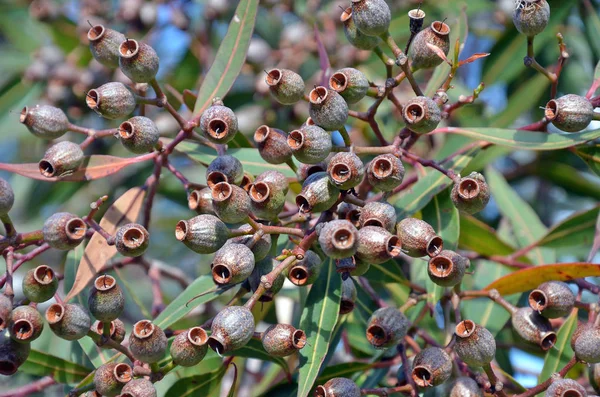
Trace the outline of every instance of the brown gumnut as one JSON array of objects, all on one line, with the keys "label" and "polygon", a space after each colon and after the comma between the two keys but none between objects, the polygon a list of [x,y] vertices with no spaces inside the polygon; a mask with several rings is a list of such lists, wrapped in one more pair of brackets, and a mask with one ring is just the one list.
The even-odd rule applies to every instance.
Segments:
[{"label": "brown gumnut", "polygon": [[254,268],[255,264],[254,256],[250,248],[245,245],[236,243],[230,243],[225,245],[216,252],[211,267],[211,271],[214,283],[218,285],[230,285],[240,283],[250,276]]},{"label": "brown gumnut", "polygon": [[122,363],[108,363],[100,366],[96,371],[94,375],[94,383],[96,391],[103,396],[113,397],[118,395],[126,384],[133,379],[133,370],[128,364]]},{"label": "brown gumnut", "polygon": [[301,76],[293,71],[286,69],[278,69],[277,68],[266,71],[265,81],[269,87],[271,93],[278,102],[285,105],[291,105],[301,100],[304,96],[305,84]]},{"label": "brown gumnut", "polygon": [[323,385],[318,386],[315,391],[314,396],[317,397],[361,397],[361,390],[355,382],[350,379],[346,378],[338,378],[340,377],[331,379]]},{"label": "brown gumnut", "polygon": [[376,36],[370,36],[366,35],[359,30],[357,28],[352,17],[352,7],[348,7],[341,13],[340,20],[343,24],[344,28],[344,32],[347,39],[353,46],[359,49],[366,50],[372,50],[381,43],[381,39]]},{"label": "brown gumnut", "polygon": [[242,181],[244,174],[243,167],[240,161],[232,155],[220,155],[211,162],[207,168],[206,173],[207,185],[212,189],[217,183],[226,182],[239,186]]},{"label": "brown gumnut", "polygon": [[301,213],[316,212],[321,212],[330,209],[336,202],[339,196],[339,189],[330,182],[326,172],[318,172],[311,175],[304,181],[301,192],[296,198],[296,203]]},{"label": "brown gumnut", "polygon": [[348,104],[352,104],[356,103],[366,96],[366,94],[369,87],[369,82],[365,75],[359,70],[352,68],[343,68],[334,73],[330,78],[329,83],[330,88],[337,92],[345,99]]},{"label": "brown gumnut", "polygon": [[29,270],[23,278],[22,287],[25,297],[32,302],[39,303],[47,301],[53,297],[58,288],[58,281],[53,270],[49,267],[45,265],[41,265],[33,269]]},{"label": "brown gumnut", "polygon": [[539,345],[544,351],[550,349],[555,343],[557,338],[548,319],[545,318],[529,307],[517,309],[512,315],[512,324],[513,328],[521,338],[528,342]]},{"label": "brown gumnut", "polygon": [[119,67],[119,46],[126,38],[122,33],[105,27],[100,24],[91,27],[87,34],[90,50],[94,58],[100,63],[107,67],[114,68]]},{"label": "brown gumnut", "polygon": [[431,44],[436,46],[441,49],[446,56],[449,51],[449,46],[450,27],[445,23],[441,21],[434,21],[429,27],[419,32],[415,37],[412,43],[409,51],[409,55],[412,61],[412,67],[415,69],[426,69],[436,67],[444,61],[426,44]]},{"label": "brown gumnut", "polygon": [[545,118],[549,121],[557,128],[565,132],[575,132],[580,131],[586,128],[594,118],[594,107],[590,101],[585,97],[573,94],[569,94],[559,98],[550,100],[545,107]]},{"label": "brown gumnut", "polygon": [[376,226],[365,226],[358,230],[358,247],[356,255],[359,260],[373,264],[380,264],[399,256],[401,252],[401,243],[399,237],[392,234],[382,227]]},{"label": "brown gumnut", "polygon": [[483,391],[475,380],[466,376],[461,376],[455,380],[450,390],[450,393],[448,397],[484,397]]},{"label": "brown gumnut", "polygon": [[104,322],[109,322],[114,320],[122,314],[125,306],[125,299],[122,291],[115,278],[109,275],[101,275],[95,279],[94,284],[91,290],[88,300],[88,306],[91,314],[98,320]]},{"label": "brown gumnut", "polygon": [[27,360],[30,352],[30,343],[19,343],[14,341],[10,336],[9,330],[2,329],[0,332],[0,375],[4,375],[8,376],[16,373],[18,368]]},{"label": "brown gumnut", "polygon": [[239,186],[233,185],[227,182],[220,182],[213,187],[212,190],[213,208],[218,217],[223,221],[229,223],[239,223],[246,220],[251,210],[251,202],[247,192]]},{"label": "brown gumnut", "polygon": [[279,214],[282,210],[285,204],[285,193],[274,185],[264,182],[254,182],[248,191],[251,203],[251,208],[252,212],[257,218],[267,220],[276,220]]},{"label": "brown gumnut", "polygon": [[336,259],[341,259],[353,256],[357,251],[359,244],[359,236],[358,231],[348,220],[333,220],[325,224],[319,234],[318,240],[321,247],[326,256]]},{"label": "brown gumnut", "polygon": [[387,348],[396,345],[401,342],[406,335],[409,326],[409,322],[405,315],[395,308],[388,307],[376,310],[370,317],[366,332],[366,337],[373,347],[380,349]]},{"label": "brown gumnut", "polygon": [[272,128],[266,125],[259,126],[254,134],[254,139],[262,159],[271,164],[281,164],[291,160],[292,156],[292,151],[287,142],[287,134],[279,129]]},{"label": "brown gumnut", "polygon": [[175,235],[178,240],[183,242],[187,247],[196,252],[203,254],[214,253],[224,245],[229,236],[229,230],[225,224],[220,219],[213,215],[207,214],[202,214],[188,220],[180,220],[177,224],[175,230]]},{"label": "brown gumnut", "polygon": [[303,259],[297,262],[289,269],[287,277],[292,283],[298,286],[306,286],[314,283],[318,278],[321,268],[322,260],[316,253],[311,250],[307,250],[304,255]]},{"label": "brown gumnut", "polygon": [[152,363],[160,361],[164,356],[167,349],[167,339],[162,329],[148,320],[141,320],[134,324],[133,331],[130,335],[129,340],[129,347],[134,358],[146,363]]},{"label": "brown gumnut", "polygon": [[342,281],[342,287],[339,314],[347,314],[353,311],[357,297],[357,290],[352,277],[348,277]]},{"label": "brown gumnut", "polygon": [[352,16],[357,27],[363,34],[370,36],[381,36],[387,32],[391,21],[391,12],[385,0],[352,0]]},{"label": "brown gumnut", "polygon": [[412,377],[414,382],[420,387],[430,387],[440,385],[449,379],[452,372],[452,360],[448,354],[443,349],[436,347],[430,347],[423,350],[416,355],[413,364]]},{"label": "brown gumnut", "polygon": [[403,107],[402,115],[408,129],[418,134],[425,134],[434,130],[438,125],[441,120],[441,111],[437,103],[429,97],[419,96],[412,99]]},{"label": "brown gumnut", "polygon": [[170,348],[170,354],[175,365],[186,367],[190,367],[199,363],[206,355],[208,348],[208,336],[205,330],[200,327],[193,327],[177,335],[173,341]]},{"label": "brown gumnut", "polygon": [[75,215],[65,212],[61,212],[53,215],[46,220],[43,226],[42,231],[44,240],[50,247],[61,250],[69,250],[79,245],[85,237],[87,229],[85,222],[80,218]]},{"label": "brown gumnut", "polygon": [[598,348],[600,345],[600,327],[596,326],[592,323],[583,323],[585,324],[580,324],[574,332],[571,339],[571,346],[578,360],[584,362],[591,364],[600,363],[600,349]]},{"label": "brown gumnut", "polygon": [[89,315],[81,305],[75,304],[63,304],[55,303],[48,308],[45,314],[46,319],[52,331],[58,336],[63,339],[72,341],[77,340],[87,335],[87,334],[90,329],[91,320]]},{"label": "brown gumnut", "polygon": [[152,151],[159,141],[160,133],[155,123],[149,118],[142,116],[135,116],[120,124],[116,135],[126,149],[133,153],[140,154],[146,153]]},{"label": "brown gumnut", "polygon": [[495,358],[496,344],[494,337],[487,329],[476,324],[470,320],[464,320],[455,327],[456,342],[453,348],[457,355],[468,365],[476,367],[482,367],[489,364]]},{"label": "brown gumnut", "polygon": [[301,349],[306,345],[306,334],[302,331],[290,325],[284,324],[276,324],[271,326],[262,333],[262,344],[265,350],[269,355],[277,357],[283,357],[288,356]]},{"label": "brown gumnut", "polygon": [[320,162],[315,164],[309,164],[301,163],[298,168],[297,174],[298,182],[302,183],[310,176],[316,173],[321,172],[326,172],[327,168],[327,164],[324,162]]},{"label": "brown gumnut", "polygon": [[25,107],[21,110],[20,117],[20,122],[25,125],[32,134],[40,138],[50,140],[58,138],[64,135],[69,130],[69,121],[66,115],[60,108],[44,105],[37,105],[31,108]]},{"label": "brown gumnut", "polygon": [[211,328],[212,333],[208,341],[208,346],[220,355],[245,346],[253,337],[255,329],[255,323],[254,318],[250,310],[244,306],[228,306],[219,312],[215,317],[212,323]]},{"label": "brown gumnut", "polygon": [[360,227],[369,226],[377,226],[385,229],[392,233],[395,231],[396,221],[397,221],[395,208],[391,204],[380,202],[368,202],[360,210],[358,222]]},{"label": "brown gumnut", "polygon": [[419,8],[410,10],[408,14],[410,20],[409,25],[410,31],[412,34],[416,34],[421,31],[426,13]]},{"label": "brown gumnut", "polygon": [[225,144],[233,139],[238,130],[238,122],[237,117],[233,111],[228,107],[224,106],[220,99],[216,98],[213,101],[213,105],[207,108],[202,114],[200,121],[200,127],[206,138],[215,143],[221,144]]},{"label": "brown gumnut", "polygon": [[149,233],[142,225],[135,223],[131,223],[121,226],[117,231],[115,237],[115,246],[118,252],[125,256],[132,257],[137,257],[143,254],[149,246]]},{"label": "brown gumnut", "polygon": [[43,176],[48,178],[57,177],[64,177],[72,174],[83,164],[84,155],[80,146],[74,143],[67,141],[62,141],[50,147],[45,153],[43,158],[39,161],[38,166],[40,172]]},{"label": "brown gumnut", "polygon": [[135,40],[126,38],[119,46],[119,65],[122,72],[131,80],[136,83],[150,83],[155,77],[159,68],[159,58],[155,50],[150,46],[145,43],[142,43]]},{"label": "brown gumnut", "polygon": [[[120,344],[124,339],[126,334],[125,325],[120,319],[116,319],[110,322],[110,339],[111,339]],[[95,321],[91,328],[92,331],[100,335],[103,335],[104,327],[103,323],[99,321]],[[96,344],[100,346],[102,342],[96,342]]]},{"label": "brown gumnut", "polygon": [[324,129],[330,131],[334,131],[343,128],[348,116],[348,105],[342,96],[335,91],[322,86],[319,86],[310,91],[309,98],[309,114],[314,123]]},{"label": "brown gumnut", "polygon": [[546,390],[545,397],[587,397],[587,390],[574,379],[567,379],[555,378],[548,389]]},{"label": "brown gumnut", "polygon": [[9,322],[7,327],[10,333],[10,337],[16,342],[23,343],[30,343],[40,336],[44,326],[44,322],[42,317],[35,307],[28,306],[17,306],[11,313]]},{"label": "brown gumnut", "polygon": [[454,184],[451,193],[451,199],[454,205],[459,211],[470,214],[476,213],[484,209],[488,203],[490,198],[490,194],[489,187],[481,173],[473,172],[466,177],[461,177],[459,181]]},{"label": "brown gumnut", "polygon": [[569,315],[575,304],[576,297],[567,284],[559,281],[550,281],[541,284],[529,294],[529,304],[531,308],[539,312],[543,317],[550,318],[557,318]]},{"label": "brown gumnut", "polygon": [[292,131],[287,137],[287,144],[293,155],[296,159],[302,163],[309,164],[316,164],[326,159],[330,154],[332,146],[331,134],[318,125],[308,125]]},{"label": "brown gumnut", "polygon": [[95,89],[90,90],[86,95],[86,103],[88,107],[104,118],[113,120],[125,117],[134,111],[137,104],[137,98],[130,88],[119,82],[109,82]]},{"label": "brown gumnut", "polygon": [[151,381],[144,378],[137,378],[139,379],[134,379],[127,383],[123,388],[119,397],[157,397],[157,392],[154,385]]},{"label": "brown gumnut", "polygon": [[287,177],[279,171],[264,171],[255,178],[255,183],[261,182],[265,182],[271,186],[275,189],[280,190],[287,194],[289,189],[289,183]]},{"label": "brown gumnut", "polygon": [[362,182],[365,172],[363,163],[356,154],[349,152],[339,152],[330,159],[327,170],[330,181],[340,189],[343,190],[347,190],[357,186]]},{"label": "brown gumnut", "polygon": [[385,192],[391,191],[400,185],[404,177],[405,171],[401,161],[395,156],[391,154],[383,154],[374,158],[369,164],[367,168],[366,174],[369,184],[375,188]]},{"label": "brown gumnut", "polygon": [[430,259],[428,265],[428,274],[431,280],[436,284],[445,287],[451,287],[459,284],[462,280],[466,270],[470,267],[470,262],[468,258],[464,257],[453,251],[449,250],[443,250],[436,256]]},{"label": "brown gumnut", "polygon": [[550,6],[546,0],[516,0],[513,13],[513,21],[515,26],[519,32],[529,37],[535,36],[543,31],[549,22],[550,14]]},{"label": "brown gumnut", "polygon": [[[263,259],[268,255],[271,248],[272,243],[271,234],[263,234],[259,240],[255,242],[251,249],[254,256],[255,261],[257,262]],[[247,245],[253,239],[253,235],[254,229],[248,224],[244,224],[237,229],[246,230],[252,233],[232,238],[227,240],[227,244],[232,243]]]},{"label": "brown gumnut", "polygon": [[432,226],[424,221],[414,218],[406,218],[399,222],[396,227],[397,233],[401,240],[403,252],[412,257],[421,257],[427,255],[431,257],[437,256],[443,249],[443,241],[441,237],[437,236]]},{"label": "brown gumnut", "polygon": [[214,211],[212,205],[212,193],[210,187],[205,187],[207,188],[193,190],[188,197],[188,205],[189,209],[195,211],[200,214],[210,214],[214,215]]}]

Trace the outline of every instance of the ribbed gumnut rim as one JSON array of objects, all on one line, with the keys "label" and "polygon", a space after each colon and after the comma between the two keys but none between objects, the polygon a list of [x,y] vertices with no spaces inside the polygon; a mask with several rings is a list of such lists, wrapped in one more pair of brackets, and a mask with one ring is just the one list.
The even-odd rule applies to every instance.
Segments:
[{"label": "ribbed gumnut rim", "polygon": [[309,95],[309,99],[312,104],[317,105],[321,104],[326,100],[328,95],[328,91],[326,87],[320,86],[318,86],[311,90]]},{"label": "ribbed gumnut rim", "polygon": [[547,306],[547,298],[546,294],[542,291],[538,289],[531,291],[528,300],[529,304],[532,309],[539,312],[543,311]]},{"label": "ribbed gumnut rim", "polygon": [[443,278],[449,276],[454,268],[454,265],[451,259],[444,256],[436,256],[431,258],[428,265],[429,267],[430,273],[438,277]]},{"label": "ribbed gumnut rim", "polygon": [[101,39],[104,35],[106,31],[105,27],[102,25],[95,25],[90,28],[87,34],[87,37],[90,42],[93,42]]},{"label": "ribbed gumnut rim", "polygon": [[471,178],[462,178],[459,183],[458,190],[458,194],[462,199],[467,200],[473,199],[479,195],[480,191],[479,183],[475,179]]},{"label": "ribbed gumnut rim", "polygon": [[217,202],[222,202],[228,200],[231,196],[233,192],[232,186],[227,182],[219,182],[213,186],[211,192],[213,200]]},{"label": "ribbed gumnut rim", "polygon": [[464,320],[455,326],[455,333],[457,337],[463,338],[467,338],[471,336],[475,330],[476,329],[476,325],[473,321],[469,320]]},{"label": "ribbed gumnut rim", "polygon": [[64,316],[65,310],[65,306],[56,302],[49,307],[48,308],[45,315],[47,322],[52,325],[60,322]]},{"label": "ribbed gumnut rim", "polygon": [[132,373],[132,369],[128,364],[122,363],[118,363],[115,367],[113,371],[114,376],[117,381],[121,383],[127,383],[132,380],[133,372]]},{"label": "ribbed gumnut rim", "polygon": [[188,232],[188,222],[185,220],[181,220],[176,224],[175,233],[176,239],[179,241],[183,241],[186,239]]},{"label": "ribbed gumnut rim", "polygon": [[40,265],[34,269],[33,276],[36,282],[41,285],[48,285],[52,283],[55,277],[54,271],[49,267],[45,265]]},{"label": "ribbed gumnut rim", "polygon": [[268,71],[267,71],[265,79],[266,83],[270,86],[275,86],[279,84],[281,80],[282,76],[282,71],[279,69],[275,68]]},{"label": "ribbed gumnut rim", "polygon": [[307,338],[305,332],[301,330],[297,329],[293,332],[292,336],[292,340],[293,346],[297,349],[302,349],[306,344]]},{"label": "ribbed gumnut rim", "polygon": [[123,242],[125,246],[131,249],[135,249],[138,248],[144,244],[146,239],[145,236],[144,231],[138,227],[134,226],[130,226],[123,235]]},{"label": "ribbed gumnut rim", "polygon": [[144,339],[149,338],[153,334],[155,329],[155,325],[151,321],[147,320],[141,320],[134,324],[133,331],[134,336],[139,339]]},{"label": "ribbed gumnut rim", "polygon": [[65,227],[65,231],[67,236],[72,242],[84,240],[83,239],[85,236],[87,230],[87,226],[81,218],[76,217],[71,219],[66,223]]},{"label": "ribbed gumnut rim", "polygon": [[198,346],[202,346],[206,344],[208,340],[208,336],[206,332],[203,328],[199,327],[193,327],[188,330],[187,337],[188,341],[193,345]]},{"label": "ribbed gumnut rim", "polygon": [[108,291],[116,286],[116,282],[115,278],[109,275],[102,275],[98,277],[97,277],[94,282],[94,287],[99,291]]},{"label": "ribbed gumnut rim", "polygon": [[139,47],[140,47],[137,41],[133,39],[127,39],[120,44],[119,49],[119,55],[124,58],[131,58],[135,56],[139,51]]}]

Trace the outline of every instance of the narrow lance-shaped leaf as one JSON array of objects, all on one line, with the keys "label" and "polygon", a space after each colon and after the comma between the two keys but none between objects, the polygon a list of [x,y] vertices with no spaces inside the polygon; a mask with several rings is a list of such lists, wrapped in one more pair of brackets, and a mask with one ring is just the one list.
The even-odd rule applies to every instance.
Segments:
[{"label": "narrow lance-shaped leaf", "polygon": [[538,242],[538,246],[559,247],[579,245],[589,246],[593,242],[594,238],[596,221],[600,212],[600,206],[597,206],[592,209],[574,214],[551,228],[545,236]]},{"label": "narrow lance-shaped leaf", "polygon": [[182,397],[203,395],[204,396],[209,396],[216,391],[220,390],[221,381],[226,371],[225,367],[221,366],[218,370],[200,375],[183,378],[173,384],[164,397]]},{"label": "narrow lance-shaped leaf", "polygon": [[40,351],[32,349],[26,362],[19,368],[19,372],[21,372],[37,376],[52,376],[57,382],[70,384],[80,382],[93,370],[86,367]]}]

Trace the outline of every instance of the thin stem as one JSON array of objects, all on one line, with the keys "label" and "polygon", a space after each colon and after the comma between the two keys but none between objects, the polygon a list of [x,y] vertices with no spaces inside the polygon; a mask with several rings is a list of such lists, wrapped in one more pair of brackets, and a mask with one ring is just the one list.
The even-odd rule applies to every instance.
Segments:
[{"label": "thin stem", "polygon": [[[14,263],[13,267],[13,271],[16,271],[22,264],[27,262],[49,249],[51,248],[46,242],[44,244],[28,253],[28,254],[24,255],[18,260]],[[7,276],[5,273],[0,279],[0,289],[4,286],[7,280]]]},{"label": "thin stem", "polygon": [[423,93],[415,80],[408,61],[408,57],[404,53],[397,45],[388,31],[380,36],[381,38],[392,51],[396,59],[396,64],[401,67],[413,90],[417,96],[423,96]]},{"label": "thin stem", "polygon": [[13,280],[14,251],[12,247],[10,247],[5,250],[6,276],[6,287],[4,293],[12,302],[14,297]]},{"label": "thin stem", "polygon": [[46,376],[42,378],[20,387],[2,392],[0,393],[0,397],[16,397],[14,396],[24,397],[30,395],[34,393],[38,393],[43,391],[47,388],[57,383],[51,376]]},{"label": "thin stem", "polygon": [[412,392],[412,385],[402,385],[404,386],[389,387],[385,388],[381,388],[361,389],[361,395],[375,395],[385,397],[392,395],[393,393],[397,393]]},{"label": "thin stem", "polygon": [[548,79],[553,85],[557,80],[557,76],[553,73],[550,72],[545,68],[538,63],[535,59],[534,47],[533,46],[535,36],[528,36],[527,39],[527,55],[524,60],[524,66],[531,67],[548,78]]},{"label": "thin stem", "polygon": [[107,339],[102,335],[90,330],[86,335],[91,338],[95,342],[101,346],[109,347],[118,351],[122,353],[133,363],[135,360],[128,348],[122,345],[111,339]]},{"label": "thin stem", "polygon": [[351,147],[352,143],[349,135],[348,132],[344,126],[343,126],[338,130],[342,137],[345,145],[347,147]]},{"label": "thin stem", "polygon": [[[514,397],[532,397],[546,390],[551,385],[555,378],[551,375],[548,379],[523,393],[513,396]],[[564,378],[569,371],[577,364],[577,360],[574,356],[558,373],[559,376]]]},{"label": "thin stem", "polygon": [[388,307],[388,306],[383,299],[381,299],[377,293],[370,284],[368,280],[364,277],[359,277],[359,282],[365,291],[378,306],[378,307],[383,308]]},{"label": "thin stem", "polygon": [[507,397],[506,393],[503,390],[503,382],[499,381],[493,370],[491,366],[491,364],[486,364],[483,368],[491,384],[492,391],[496,397]]},{"label": "thin stem", "polygon": [[6,237],[9,238],[14,237],[17,233],[12,221],[9,215],[7,214],[2,214],[4,215],[0,215],[0,220],[2,221],[4,228],[6,232]]},{"label": "thin stem", "polygon": [[303,256],[292,255],[284,260],[274,269],[268,274],[262,277],[259,286],[249,300],[245,304],[246,308],[252,309],[265,292],[270,289],[275,281],[279,275],[290,267],[298,260],[302,259]]}]

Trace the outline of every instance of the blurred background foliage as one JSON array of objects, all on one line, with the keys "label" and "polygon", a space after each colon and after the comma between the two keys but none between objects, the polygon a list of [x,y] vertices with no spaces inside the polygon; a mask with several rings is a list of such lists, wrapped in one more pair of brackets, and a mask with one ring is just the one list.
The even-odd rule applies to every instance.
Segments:
[{"label": "blurred background foliage", "polygon": [[[110,71],[92,60],[85,37],[90,24],[102,23],[133,38],[145,40],[157,50],[161,60],[159,79],[167,88],[168,95],[185,116],[191,114],[184,104],[183,90],[195,91],[209,68],[237,3],[229,0],[176,0],[172,1],[116,0],[39,0],[33,1],[3,0],[0,5],[0,162],[16,163],[38,162],[48,144],[30,134],[19,122],[20,109],[44,102],[63,108],[73,123],[96,129],[116,127],[118,123],[102,119],[85,107],[85,92],[108,81],[128,81],[119,71]],[[386,76],[379,58],[349,46],[339,23],[340,7],[346,8],[350,2],[309,0],[266,0],[261,3],[246,63],[225,101],[238,115],[241,133],[251,141],[255,128],[264,123],[290,132],[308,116],[304,102],[288,108],[274,103],[268,94],[263,70],[275,66],[299,71],[309,87],[318,82],[321,74],[313,26],[317,25],[333,69],[351,66],[361,69],[370,80],[382,85]],[[462,58],[477,52],[490,52],[491,56],[461,68],[449,94],[452,102],[484,82],[486,87],[477,102],[454,113],[450,125],[474,127],[518,127],[541,119],[549,94],[549,81],[523,66],[527,42],[517,32],[510,19],[514,0],[423,1],[428,21],[446,18],[455,33],[468,31]],[[462,174],[493,164],[547,228],[577,212],[589,210],[582,222],[595,224],[600,188],[598,157],[598,144],[591,143],[579,151],[530,152],[493,147],[479,153]],[[553,65],[558,57],[555,33],[564,35],[570,57],[560,80],[559,94],[584,94],[590,86],[600,54],[600,2],[592,0],[549,0],[553,14],[547,30],[535,39],[536,57],[542,65]],[[12,183],[17,198],[13,218],[20,231],[38,229],[46,217],[59,210],[85,215],[90,203],[106,193],[114,200],[130,187],[142,185],[152,169],[152,164],[137,164],[111,177],[88,183],[47,183],[2,173]],[[171,174],[163,174],[150,228],[152,242],[147,256],[160,265],[178,269],[188,283],[208,270],[210,256],[200,258],[175,240],[172,227],[179,219],[190,218],[185,191]],[[388,368],[373,368],[356,360],[349,365],[350,354],[367,362],[376,354],[364,337],[364,328],[374,304],[360,290],[358,308],[336,328],[325,374],[345,371],[364,387],[384,385]],[[473,313],[490,310],[487,327],[497,332],[499,366],[524,386],[534,385],[543,362],[540,355],[515,340],[510,330],[502,327],[508,318],[485,302],[466,304],[465,311]],[[489,239],[497,247],[520,247],[519,231],[494,200],[476,220],[461,220],[460,247],[476,251],[484,223],[494,228]],[[289,395],[295,387],[284,382],[285,374],[277,363],[235,358],[240,370],[239,395]],[[32,345],[37,351],[66,360],[63,367],[73,369],[64,381],[76,385],[101,357],[93,346],[62,341],[47,332]],[[127,291],[126,322],[129,330],[133,322],[149,315],[152,299],[150,282],[138,265],[114,273]],[[254,311],[267,323],[290,322],[297,325],[307,290],[285,287],[277,304],[268,303]],[[407,298],[409,287],[395,282],[408,267],[401,263],[372,268],[367,276],[381,294],[400,306]],[[585,260],[594,234],[562,239],[549,248],[557,262]],[[40,353],[11,378],[0,377],[0,389],[19,386],[55,370],[44,366],[49,360]],[[438,135],[415,146],[416,152],[426,156],[435,150],[441,158],[470,142],[466,137]],[[65,276],[65,292],[81,253],[76,250],[67,255],[52,250],[27,265],[48,263]],[[408,40],[408,11],[421,1],[396,0],[390,3],[394,15],[390,31],[398,43]],[[161,396],[179,379],[215,370],[221,360],[211,354],[199,366],[171,373],[158,386]],[[475,287],[480,288],[511,270],[488,261],[478,261]],[[385,101],[377,115],[384,136],[392,138],[402,127],[392,107]],[[175,325],[174,329],[199,324],[232,296],[228,292],[218,300],[194,310],[193,315]],[[193,182],[204,183],[204,165],[179,155],[175,163]],[[115,139],[96,140],[87,153],[128,156]],[[178,127],[168,114],[148,108],[164,136],[173,137]],[[366,123],[355,123],[350,133],[357,145],[376,142]],[[420,324],[443,341],[443,313],[436,312]],[[161,283],[165,304],[173,300],[182,290],[181,284],[165,278]],[[411,281],[425,283],[426,275],[415,266],[410,271]],[[396,91],[402,103],[413,95],[405,83]],[[63,395],[63,386],[52,386],[39,395]],[[430,72],[419,72],[416,77],[424,87],[432,76]],[[248,146],[248,141],[238,137],[233,146]],[[408,315],[413,319],[419,314],[421,305]],[[366,110],[369,104],[362,101],[357,110]],[[67,138],[78,142],[82,137],[72,134]],[[600,128],[596,121],[589,128]]]}]

